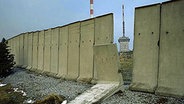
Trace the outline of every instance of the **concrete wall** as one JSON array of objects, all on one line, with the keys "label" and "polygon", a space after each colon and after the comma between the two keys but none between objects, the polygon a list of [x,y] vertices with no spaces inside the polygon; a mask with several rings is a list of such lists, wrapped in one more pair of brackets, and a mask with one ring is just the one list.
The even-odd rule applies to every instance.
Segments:
[{"label": "concrete wall", "polygon": [[134,41],[134,45],[133,70],[133,74],[132,89],[137,90],[152,92],[154,92],[155,89],[157,85],[158,59],[158,50],[159,48],[157,44],[159,40],[159,36],[160,20],[160,4],[156,4],[158,5],[153,5],[148,7],[136,8],[135,15],[135,26]]},{"label": "concrete wall", "polygon": [[23,45],[24,43],[23,48],[24,55],[23,60],[24,60],[23,63],[23,67],[27,67],[28,63],[28,59],[27,61],[28,57],[28,33],[24,33],[26,34],[23,34]]},{"label": "concrete wall", "polygon": [[136,90],[150,92],[156,92],[157,94],[177,96],[184,97],[184,88],[183,90],[184,82],[184,58],[183,54],[184,50],[183,46],[184,42],[183,43],[184,37],[183,32],[184,24],[183,20],[184,16],[183,10],[184,0],[178,0],[174,1],[165,2],[161,4],[153,5],[144,7],[136,8],[135,22],[134,47],[134,60],[133,77],[133,81],[131,85],[131,90]]},{"label": "concrete wall", "polygon": [[38,70],[42,71],[44,66],[44,51],[45,53],[44,48],[44,41],[45,43],[44,38],[44,32],[46,31],[39,31],[38,35],[39,39],[38,44]]},{"label": "concrete wall", "polygon": [[95,25],[94,27],[95,22],[94,19],[92,19],[90,20],[81,22],[81,31],[80,48],[80,71],[78,80],[83,81],[91,81],[93,77],[93,53],[94,37],[94,29]]},{"label": "concrete wall", "polygon": [[59,28],[55,28],[50,31],[52,31],[51,40],[51,66],[50,70],[51,68],[51,73],[58,74],[58,68],[59,64],[58,66],[59,60],[59,56],[58,58],[59,50],[58,46],[59,38]]},{"label": "concrete wall", "polygon": [[67,74],[68,70],[67,71],[68,67],[68,26],[63,26],[65,27],[58,28],[60,29],[59,34],[59,71],[58,73],[60,77],[65,78]]},{"label": "concrete wall", "polygon": [[43,68],[45,72],[50,72],[50,68],[51,54],[51,29],[47,29],[49,30],[45,30],[45,37],[44,41],[45,39],[44,43],[45,41],[44,46],[44,68]]},{"label": "concrete wall", "polygon": [[78,78],[79,74],[79,61],[80,63],[79,56],[80,54],[79,53],[80,37],[80,22],[76,22],[78,23],[74,23],[70,25],[69,26],[68,31],[69,29],[68,36],[69,38],[68,43],[69,41],[68,46],[68,68],[67,79],[77,80],[76,79]]},{"label": "concrete wall", "polygon": [[32,46],[33,44],[32,55],[33,53],[32,60],[32,69],[35,69],[35,71],[38,67],[37,68],[38,64],[38,32],[34,32],[33,35],[33,42]]},{"label": "concrete wall", "polygon": [[29,66],[26,68],[30,69],[32,66],[32,51],[33,45],[32,47],[33,39],[33,33],[28,33],[28,58],[27,56],[28,64],[27,66]]},{"label": "concrete wall", "polygon": [[116,44],[108,44],[104,45],[95,45],[94,48],[94,72],[95,72],[94,76],[95,78],[93,79],[97,79],[97,82],[103,82],[101,83],[110,82],[121,82],[122,78],[118,72],[119,66],[119,60],[117,46]]},{"label": "concrete wall", "polygon": [[[117,63],[118,58],[117,55],[118,52],[116,46],[112,44],[113,42],[113,14],[108,14],[99,17],[86,20],[82,21],[75,22],[64,26],[38,31],[33,32],[25,33],[16,37],[9,39],[9,42],[13,40],[16,44],[15,53],[17,65],[27,66],[27,69],[30,69],[34,71],[43,72],[49,74],[67,79],[89,82],[95,82],[110,81],[119,83],[121,78],[118,73],[118,68],[119,63]],[[102,59],[108,64],[99,64],[98,56],[102,61]],[[101,58],[100,55],[104,55]],[[22,61],[22,57],[24,57]],[[96,57],[96,59],[93,58]],[[97,47],[98,44],[98,49]]]},{"label": "concrete wall", "polygon": [[159,67],[158,86],[157,93],[164,95],[169,95],[171,94],[176,96],[180,96],[184,97],[184,46],[183,48],[184,40],[184,20],[183,22],[184,16],[184,11],[183,13],[184,7],[184,1],[182,0],[178,1],[165,3],[162,4],[162,8],[161,25],[160,44],[160,54]]}]

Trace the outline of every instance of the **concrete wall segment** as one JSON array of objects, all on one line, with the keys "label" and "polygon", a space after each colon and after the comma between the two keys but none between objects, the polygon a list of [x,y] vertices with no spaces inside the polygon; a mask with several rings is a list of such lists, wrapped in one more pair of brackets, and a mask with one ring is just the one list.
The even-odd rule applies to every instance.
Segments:
[{"label": "concrete wall segment", "polygon": [[39,35],[38,38],[39,36],[38,49],[38,70],[43,71],[44,63],[44,41],[45,43],[44,39],[45,31],[41,31],[37,34]]},{"label": "concrete wall segment", "polygon": [[28,33],[26,33],[23,35],[24,39],[23,42],[24,40],[24,47],[23,45],[24,49],[23,47],[24,51],[24,58],[23,67],[26,68],[28,64]]},{"label": "concrete wall segment", "polygon": [[50,68],[51,58],[51,29],[47,29],[49,30],[45,30],[45,37],[44,41],[45,39],[44,44],[44,71],[46,72],[50,72]]},{"label": "concrete wall segment", "polygon": [[79,76],[78,81],[90,82],[92,80],[93,76],[93,53],[94,37],[94,19],[89,19],[91,20],[81,22],[81,32],[80,49],[80,72]]},{"label": "concrete wall segment", "polygon": [[19,38],[19,53],[20,51],[19,59],[19,63],[20,61],[19,66],[22,66],[24,63],[24,39],[23,35],[25,34],[22,34],[18,36]]},{"label": "concrete wall segment", "polygon": [[131,85],[131,89],[133,90],[137,90],[150,92],[154,92],[157,86],[158,68],[158,53],[159,49],[158,44],[159,39],[160,21],[160,5],[158,4],[159,5],[154,5],[144,8],[137,8],[135,11],[135,19],[134,46],[134,52],[133,75],[133,80]]},{"label": "concrete wall segment", "polygon": [[161,26],[160,45],[160,53],[159,68],[159,72],[158,87],[156,93],[159,94],[164,95],[168,95],[184,97],[184,87],[183,89],[184,83],[184,58],[183,54],[184,50],[183,44],[184,44],[184,20],[183,22],[184,15],[184,11],[183,13],[184,7],[184,1],[182,0],[177,0],[179,1],[167,2],[162,4]]},{"label": "concrete wall segment", "polygon": [[20,38],[19,37],[15,37],[15,45],[16,43],[15,47],[16,51],[15,49],[15,56],[16,66],[20,66],[20,56],[19,58],[20,54],[20,44],[19,40]]},{"label": "concrete wall segment", "polygon": [[32,66],[32,56],[33,42],[33,33],[28,33],[28,65],[27,69],[30,69]]},{"label": "concrete wall segment", "polygon": [[33,70],[36,70],[38,67],[38,43],[39,39],[38,41],[39,36],[38,38],[38,32],[34,32],[33,35],[33,54],[32,52],[33,56],[32,67]]},{"label": "concrete wall segment", "polygon": [[104,45],[95,45],[94,48],[94,69],[96,73],[94,74],[96,74],[94,79],[97,79],[97,82],[100,83],[115,82],[120,84],[121,86],[122,82],[122,77],[120,73],[118,73],[119,65],[119,63],[118,52],[116,44],[108,44]]},{"label": "concrete wall segment", "polygon": [[113,24],[112,26],[113,22],[113,15],[111,14],[107,14],[109,15],[106,15],[95,18],[95,45],[101,45],[106,44],[113,43]]},{"label": "concrete wall segment", "polygon": [[51,73],[56,74],[58,74],[58,66],[59,62],[58,64],[59,60],[58,56],[59,48],[58,50],[59,36],[59,28],[53,28],[55,29],[51,29],[52,34],[51,37]]},{"label": "concrete wall segment", "polygon": [[58,76],[62,76],[60,77],[65,78],[67,74],[68,70],[68,32],[69,34],[68,30],[68,26],[63,26],[65,27],[58,28],[60,29],[59,32],[59,67]]},{"label": "concrete wall segment", "polygon": [[69,34],[68,49],[68,70],[67,77],[65,78],[75,80],[79,77],[79,61],[80,63],[79,58],[80,56],[79,55],[80,51],[79,53],[80,37],[80,22],[77,23],[69,25]]}]

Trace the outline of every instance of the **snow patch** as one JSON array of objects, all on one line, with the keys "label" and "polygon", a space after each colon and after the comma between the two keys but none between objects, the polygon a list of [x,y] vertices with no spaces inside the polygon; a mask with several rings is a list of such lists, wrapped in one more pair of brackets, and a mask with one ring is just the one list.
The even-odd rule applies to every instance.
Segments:
[{"label": "snow patch", "polygon": [[6,86],[8,84],[0,84],[0,87]]},{"label": "snow patch", "polygon": [[65,100],[60,104],[67,104],[67,100]]},{"label": "snow patch", "polygon": [[14,92],[21,92],[23,95],[24,96],[28,95],[22,90],[18,90],[18,88],[13,88]]},{"label": "snow patch", "polygon": [[32,100],[27,100],[26,103],[31,104],[35,102]]}]

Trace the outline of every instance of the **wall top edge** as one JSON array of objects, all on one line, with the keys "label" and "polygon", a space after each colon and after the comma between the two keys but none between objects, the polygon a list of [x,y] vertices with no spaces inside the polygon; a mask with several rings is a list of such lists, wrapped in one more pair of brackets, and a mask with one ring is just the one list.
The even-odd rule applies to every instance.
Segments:
[{"label": "wall top edge", "polygon": [[169,1],[164,1],[166,2],[159,3],[148,5],[137,7],[134,8],[137,9],[149,7],[159,5],[170,3],[175,2],[184,1],[182,0],[171,0]]},{"label": "wall top edge", "polygon": [[138,9],[150,7],[154,6],[161,5],[161,3],[158,3],[154,4],[148,5],[137,7],[134,8],[137,9]]},{"label": "wall top edge", "polygon": [[113,13],[109,13],[107,14],[101,15],[94,18],[98,18],[110,15],[114,16],[113,15]]},{"label": "wall top edge", "polygon": [[167,4],[168,3],[175,2],[184,1],[182,0],[172,0],[168,1],[162,2],[162,4]]},{"label": "wall top edge", "polygon": [[113,13],[110,13],[102,15],[96,17],[83,20],[79,21],[77,21],[67,24],[60,26],[55,27],[46,29],[33,31],[21,33],[6,40],[9,40],[21,35],[25,34],[29,33],[28,34],[42,31],[46,31],[50,29],[52,30],[52,29],[65,27],[73,24],[87,21],[92,20],[96,20],[94,19],[106,16],[111,15],[113,16]]}]

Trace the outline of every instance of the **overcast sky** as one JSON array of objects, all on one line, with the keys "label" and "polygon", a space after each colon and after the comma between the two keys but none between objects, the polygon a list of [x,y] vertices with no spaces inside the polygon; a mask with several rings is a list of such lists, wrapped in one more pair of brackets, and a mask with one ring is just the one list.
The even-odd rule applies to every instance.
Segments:
[{"label": "overcast sky", "polygon": [[[90,17],[89,12],[90,6],[89,1],[91,0],[0,0],[0,40],[4,37],[7,39],[24,32],[28,32],[33,31],[46,29],[71,23],[77,21],[87,19]],[[160,3],[164,1],[169,1],[167,0],[94,0],[94,17],[109,13],[113,13],[114,15],[114,43],[118,43],[118,38],[123,35],[122,34],[122,4],[126,5],[125,6],[125,31],[126,29],[125,35],[127,36],[131,39],[130,44],[130,49],[134,48],[133,47],[133,40],[134,18],[134,11],[135,7],[136,7],[153,4],[158,3]]]}]

